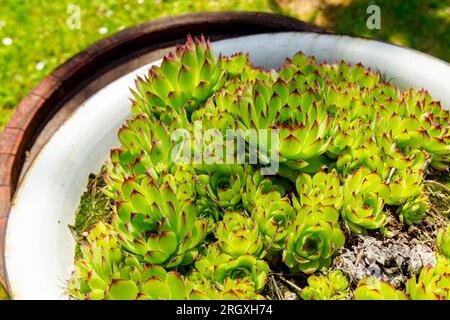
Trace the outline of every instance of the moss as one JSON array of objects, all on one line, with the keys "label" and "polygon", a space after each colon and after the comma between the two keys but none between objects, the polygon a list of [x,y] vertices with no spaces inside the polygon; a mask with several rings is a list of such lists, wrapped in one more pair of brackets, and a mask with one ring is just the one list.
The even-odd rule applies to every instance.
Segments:
[{"label": "moss", "polygon": [[86,190],[81,197],[79,206],[76,213],[74,225],[68,225],[77,242],[74,256],[79,257],[81,253],[79,247],[80,243],[84,240],[87,233],[92,227],[96,223],[99,221],[108,221],[113,211],[112,206],[113,204],[110,198],[103,193],[102,190],[105,186],[105,182],[103,178],[103,170],[98,174],[90,174]]}]

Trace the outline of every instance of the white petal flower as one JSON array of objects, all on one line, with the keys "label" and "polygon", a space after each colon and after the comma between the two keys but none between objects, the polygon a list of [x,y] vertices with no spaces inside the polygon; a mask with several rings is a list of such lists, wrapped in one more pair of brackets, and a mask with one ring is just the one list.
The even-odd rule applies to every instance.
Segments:
[{"label": "white petal flower", "polygon": [[12,44],[13,42],[14,41],[10,38],[8,37],[4,37],[6,38],[3,38],[2,42],[4,46],[8,46]]},{"label": "white petal flower", "polygon": [[45,62],[41,61],[42,62],[38,62],[35,67],[37,71],[38,70],[43,70],[45,67]]},{"label": "white petal flower", "polygon": [[99,34],[106,34],[108,32],[108,28],[106,27],[102,27],[98,29]]}]

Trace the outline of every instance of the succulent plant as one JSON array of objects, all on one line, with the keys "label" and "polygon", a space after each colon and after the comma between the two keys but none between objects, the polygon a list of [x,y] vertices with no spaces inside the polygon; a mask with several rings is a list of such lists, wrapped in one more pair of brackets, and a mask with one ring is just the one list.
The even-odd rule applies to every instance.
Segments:
[{"label": "succulent plant", "polygon": [[305,273],[312,273],[317,270],[322,271],[326,270],[331,264],[332,258],[343,245],[345,241],[345,237],[339,226],[338,220],[339,214],[337,210],[332,206],[311,206],[305,205],[298,209],[297,216],[290,233],[287,238],[285,248],[283,252],[283,262],[293,271],[301,271]]},{"label": "succulent plant", "polygon": [[132,91],[134,99],[132,109],[134,115],[141,113],[147,113],[150,117],[154,115],[158,117],[165,112],[166,108],[177,110],[183,105],[189,113],[197,107],[222,86],[225,80],[225,71],[222,67],[222,57],[216,58],[211,48],[210,43],[203,38],[194,40],[189,36],[185,46],[177,46],[175,53],[171,53],[165,56],[160,66],[155,66],[150,69],[148,75],[143,78],[139,78],[136,82],[136,91]]},{"label": "succulent plant", "polygon": [[[292,272],[310,273],[327,270],[346,240],[338,222],[340,217],[353,232],[363,234],[382,227],[389,221],[384,207],[397,210],[402,223],[418,223],[430,208],[427,194],[423,192],[423,178],[429,164],[434,172],[448,170],[450,165],[450,115],[424,91],[402,91],[385,81],[378,72],[373,72],[359,64],[317,62],[301,53],[287,59],[279,71],[259,69],[250,63],[248,55],[238,54],[229,57],[215,56],[209,43],[203,37],[195,40],[189,37],[186,44],[164,58],[160,66],[154,66],[144,78],[137,79],[132,102],[132,117],[119,131],[120,147],[111,151],[104,176],[107,186],[104,191],[114,202],[112,220],[96,224],[81,247],[81,257],[75,261],[75,271],[69,283],[70,296],[84,299],[260,299],[269,271],[267,261],[277,264],[279,256]],[[412,299],[449,298],[449,261],[441,256],[436,267],[427,266],[408,282],[407,290]],[[302,299],[345,299],[349,294],[349,281],[342,272],[336,270],[322,275],[311,275],[301,294]],[[355,292],[355,299],[407,299],[406,294],[372,277],[361,280]],[[438,244],[442,255],[449,255],[448,228],[438,233]],[[223,154],[223,144],[235,140],[244,147],[240,155]],[[262,172],[272,162],[280,166],[277,175],[267,176]],[[206,136],[211,132],[220,137],[220,142]],[[190,154],[181,154],[180,142]],[[189,137],[176,135],[181,128]],[[232,155],[233,164],[222,163]],[[257,135],[248,134],[247,129],[254,129]],[[196,150],[202,151],[200,160]]]},{"label": "succulent plant", "polygon": [[437,238],[437,245],[441,254],[445,256],[450,259],[450,224],[446,226],[448,227],[442,229],[438,231]]},{"label": "succulent plant", "polygon": [[246,181],[244,194],[242,195],[242,199],[244,207],[248,212],[252,212],[256,205],[257,198],[261,195],[263,196],[272,192],[273,191],[279,193],[283,197],[285,196],[289,187],[283,183],[285,181],[280,181],[277,177],[271,176],[266,176],[262,175],[260,170],[256,170],[252,172],[251,170],[247,169]]},{"label": "succulent plant", "polygon": [[191,281],[195,280],[204,283],[209,283],[220,289],[224,288],[225,279],[233,279],[243,281],[251,281],[254,287],[257,291],[261,291],[266,283],[269,267],[266,262],[257,259],[251,255],[243,255],[235,259],[230,255],[221,252],[217,243],[210,243],[195,263],[195,270],[191,273],[189,277]]},{"label": "succulent plant", "polygon": [[326,275],[312,275],[308,277],[308,286],[304,287],[301,292],[300,295],[303,300],[345,300],[349,294],[349,282],[346,276],[339,270],[335,270],[330,272]]},{"label": "succulent plant", "polygon": [[407,281],[406,290],[412,300],[450,300],[450,263],[449,259],[441,255],[437,260],[436,266],[434,267],[430,265],[425,266],[421,271],[418,277],[414,276]]},{"label": "succulent plant", "polygon": [[193,202],[189,199],[190,193],[186,193],[185,175],[182,180],[177,180],[177,173],[171,178],[165,177],[165,181],[160,186],[155,179],[147,175],[141,181],[137,178],[131,178],[125,181],[122,187],[122,200],[117,202],[117,213],[113,217],[113,224],[124,247],[128,251],[138,256],[140,260],[153,264],[163,264],[168,268],[174,267],[180,264],[184,265],[193,262],[198,253],[197,247],[201,244],[207,233],[207,223],[198,217]]},{"label": "succulent plant", "polygon": [[185,287],[184,279],[176,272],[167,272],[162,266],[141,264],[135,257],[121,251],[119,238],[115,234],[111,227],[100,222],[90,231],[86,242],[81,247],[82,257],[75,261],[75,270],[69,283],[69,292],[71,297],[79,299],[100,300],[106,299],[121,300],[146,299],[185,299],[187,293]]},{"label": "succulent plant", "polygon": [[398,209],[399,216],[401,222],[408,224],[416,224],[420,222],[424,217],[426,213],[431,207],[429,200],[428,195],[424,193],[412,199],[411,199]]},{"label": "succulent plant", "polygon": [[146,115],[141,114],[134,119],[128,121],[126,125],[121,128],[118,135],[121,143],[121,148],[111,150],[110,158],[105,175],[104,175],[108,188],[106,192],[110,197],[114,199],[120,190],[124,180],[131,176],[138,175],[145,175],[148,170],[150,174],[155,175],[167,170],[170,165],[171,160],[169,156],[171,147],[169,130],[163,123],[151,121]]},{"label": "succulent plant", "polygon": [[283,250],[285,240],[296,215],[295,211],[288,196],[283,196],[277,191],[269,187],[269,192],[265,193],[260,189],[256,196],[256,203],[251,215],[253,219],[257,222],[258,229],[264,238],[264,244],[265,250],[271,252]]},{"label": "succulent plant", "polygon": [[359,281],[356,289],[354,295],[355,300],[408,300],[407,295],[401,291],[394,289],[389,283],[381,281],[375,278],[371,277],[367,277]]},{"label": "succulent plant", "polygon": [[244,212],[241,213],[237,212],[226,212],[224,215],[223,220],[218,223],[215,234],[218,239],[218,244],[222,251],[235,258],[248,254],[258,257],[263,247],[263,239],[259,232],[256,221],[251,218]]},{"label": "succulent plant", "polygon": [[233,210],[240,202],[245,185],[245,171],[243,167],[239,165],[213,164],[210,165],[207,164],[203,165],[199,165],[196,170],[198,174],[196,178],[197,193],[203,197],[207,197],[216,203],[220,208]]},{"label": "succulent plant", "polygon": [[220,289],[209,283],[202,282],[197,279],[192,280],[188,280],[187,284],[189,293],[188,298],[191,300],[264,300],[264,297],[257,293],[252,282],[248,280],[240,280],[230,279],[226,278],[224,283],[221,289]]},{"label": "succulent plant", "polygon": [[344,196],[343,205],[341,211],[341,215],[344,220],[352,231],[356,233],[363,233],[367,229],[377,229],[386,224],[388,220],[386,214],[382,211],[384,203],[378,192],[383,186],[380,176],[376,173],[372,172],[366,167],[361,167],[348,176],[345,181],[343,188]]},{"label": "succulent plant", "polygon": [[255,289],[259,292],[263,289],[266,282],[269,270],[269,266],[265,261],[261,260],[257,260],[254,256],[250,255],[243,255],[236,259],[223,264],[219,265],[215,271],[215,276],[216,280],[220,283],[224,283],[225,279],[236,279],[249,280],[253,282]]},{"label": "succulent plant", "polygon": [[238,299],[259,298],[257,292],[262,290],[266,282],[269,269],[267,263],[250,255],[243,255],[236,259],[225,253],[222,253],[217,243],[211,243],[202,251],[202,255],[195,263],[195,267],[188,277],[188,285],[190,289],[190,298],[201,299]]},{"label": "succulent plant", "polygon": [[302,173],[297,177],[296,184],[296,188],[299,195],[299,201],[301,205],[330,205],[339,210],[342,204],[342,192],[339,177],[335,171],[328,173],[321,171],[312,176]]}]

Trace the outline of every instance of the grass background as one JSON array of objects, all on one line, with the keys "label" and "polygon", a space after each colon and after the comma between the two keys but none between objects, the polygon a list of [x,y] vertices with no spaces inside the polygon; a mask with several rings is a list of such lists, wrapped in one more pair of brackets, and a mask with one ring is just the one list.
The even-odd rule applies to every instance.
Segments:
[{"label": "grass background", "polygon": [[[293,16],[314,23],[341,33],[364,36],[388,41],[414,48],[433,55],[450,62],[450,0],[280,0],[219,0],[215,1],[187,0],[60,0],[51,1],[31,0],[0,0],[0,130],[8,120],[18,102],[44,77],[60,64],[95,41],[129,26],[159,17],[195,11],[243,10],[275,12]],[[381,7],[381,30],[370,30],[366,28],[366,8],[373,3]],[[66,22],[69,17],[68,9],[69,3],[81,7],[81,29],[72,30],[67,27]]]}]

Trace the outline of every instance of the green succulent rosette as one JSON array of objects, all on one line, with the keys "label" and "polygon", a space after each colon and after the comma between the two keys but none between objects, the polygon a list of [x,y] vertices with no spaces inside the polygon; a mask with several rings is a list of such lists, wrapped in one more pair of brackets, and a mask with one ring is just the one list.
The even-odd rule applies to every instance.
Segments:
[{"label": "green succulent rosette", "polygon": [[245,185],[245,169],[239,165],[230,165],[214,164],[206,165],[199,165],[196,169],[197,173],[196,180],[197,193],[202,197],[206,197],[210,199],[223,209],[228,209],[232,210],[240,204]]},{"label": "green succulent rosette", "polygon": [[138,78],[135,91],[132,91],[134,99],[133,100],[132,111],[134,115],[141,113],[145,113],[149,115],[158,117],[165,114],[166,109],[170,108],[176,111],[183,107],[189,112],[195,109],[223,85],[226,77],[226,72],[222,67],[222,57],[216,58],[211,48],[210,43],[203,38],[194,40],[190,36],[184,46],[177,46],[175,53],[171,53],[165,56],[160,66],[154,66],[144,78]]},{"label": "green succulent rosette", "polygon": [[304,205],[298,211],[297,216],[290,233],[286,240],[285,248],[283,251],[283,262],[294,272],[300,271],[309,274],[317,271],[323,271],[330,267],[333,257],[337,252],[345,243],[345,237],[338,224],[339,212],[332,206],[312,206]]},{"label": "green succulent rosette", "polygon": [[437,245],[441,254],[445,256],[450,259],[450,225],[446,226],[448,227],[442,229],[438,231],[437,238]]},{"label": "green succulent rosette", "polygon": [[407,201],[403,206],[399,207],[398,212],[401,222],[409,225],[413,224],[417,224],[421,222],[426,214],[431,208],[431,204],[429,201],[428,194],[424,193],[420,195]]},{"label": "green succulent rosette", "polygon": [[387,216],[383,211],[384,201],[379,195],[379,190],[384,187],[380,177],[377,173],[371,172],[368,168],[362,167],[356,170],[346,178],[343,188],[344,196],[343,205],[340,212],[343,219],[351,230],[356,233],[363,233],[368,229],[377,229],[385,225],[388,221]]},{"label": "green succulent rosette", "polygon": [[304,287],[301,291],[300,295],[303,300],[346,300],[349,294],[349,282],[346,276],[339,270],[335,270],[330,272],[326,275],[312,275],[307,278],[308,286]]},{"label": "green succulent rosette", "polygon": [[256,221],[250,217],[244,212],[226,212],[224,215],[223,220],[218,223],[216,229],[215,234],[218,240],[218,244],[221,250],[234,258],[237,258],[244,255],[251,255],[258,257],[262,251],[263,245],[263,239],[259,231]]},{"label": "green succulent rosette", "polygon": [[383,178],[388,176],[390,168],[385,165],[384,151],[380,147],[372,138],[367,138],[359,148],[353,149],[348,149],[339,156],[335,164],[336,169],[345,177],[351,174],[358,169],[365,167],[372,171],[376,172],[379,176]]},{"label": "green succulent rosette", "polygon": [[110,157],[106,167],[106,172],[103,176],[108,187],[104,192],[113,199],[117,198],[117,193],[120,192],[124,180],[132,176],[149,174],[156,176],[162,172],[168,170],[172,164],[171,153],[173,146],[170,135],[170,129],[160,121],[152,121],[147,115],[141,114],[134,119],[127,121],[127,125],[123,126],[119,131],[118,137],[122,147],[111,150]]},{"label": "green succulent rosette", "polygon": [[257,222],[258,229],[264,238],[264,248],[269,252],[276,252],[282,250],[284,246],[285,240],[289,233],[292,224],[295,219],[296,215],[295,211],[288,196],[283,196],[277,191],[272,189],[267,193],[261,192],[256,195],[256,203],[251,215],[253,219]]},{"label": "green succulent rosette", "polygon": [[367,277],[359,281],[356,289],[354,293],[354,299],[357,300],[408,300],[407,295],[401,291],[394,289],[389,283],[381,281],[375,278],[371,277]]},{"label": "green succulent rosette", "polygon": [[265,300],[265,298],[257,292],[252,281],[244,280],[226,279],[221,289],[214,286],[209,283],[204,283],[198,282],[196,278],[194,281],[188,281],[189,300]]},{"label": "green succulent rosette", "polygon": [[289,185],[287,185],[282,181],[276,177],[272,176],[266,176],[261,173],[261,170],[254,170],[253,172],[249,169],[247,169],[246,179],[245,192],[242,196],[243,205],[245,210],[251,213],[256,206],[257,199],[261,196],[264,197],[264,195],[271,193],[272,191],[278,193],[282,198],[286,195]]},{"label": "green succulent rosette", "polygon": [[340,180],[338,174],[334,170],[329,173],[322,171],[318,172],[312,178],[309,174],[301,173],[297,178],[296,183],[296,187],[299,197],[299,201],[301,205],[329,205],[334,206],[338,211],[342,205],[342,188],[340,184]]},{"label": "green succulent rosette", "polygon": [[207,233],[207,223],[197,216],[193,202],[189,199],[191,189],[183,180],[177,181],[177,172],[174,176],[166,175],[161,185],[154,179],[147,175],[140,181],[136,178],[125,181],[122,188],[122,197],[127,201],[118,201],[116,213],[113,217],[113,225],[125,249],[139,257],[139,259],[147,263],[163,265],[168,268],[192,263],[198,254],[198,247],[204,239]]},{"label": "green succulent rosette", "polygon": [[250,255],[243,255],[236,259],[220,265],[216,268],[215,273],[215,279],[220,283],[224,283],[225,279],[236,279],[249,280],[253,282],[255,289],[259,292],[263,289],[265,284],[266,284],[269,271],[269,266],[265,261],[261,260],[257,260],[254,256]]},{"label": "green succulent rosette", "polygon": [[188,278],[191,283],[192,289],[196,290],[198,294],[202,293],[212,299],[220,292],[224,292],[228,290],[229,280],[237,281],[236,283],[251,285],[252,289],[251,292],[256,291],[261,291],[266,283],[269,270],[267,263],[261,260],[257,260],[254,256],[248,255],[243,255],[236,259],[229,255],[221,251],[217,243],[212,243],[203,251],[201,256],[195,263],[195,268],[190,274]]},{"label": "green succulent rosette", "polygon": [[450,300],[450,263],[449,259],[443,256],[439,256],[435,267],[428,265],[423,268],[417,277],[416,275],[409,279],[406,285],[406,290],[412,300]]}]

